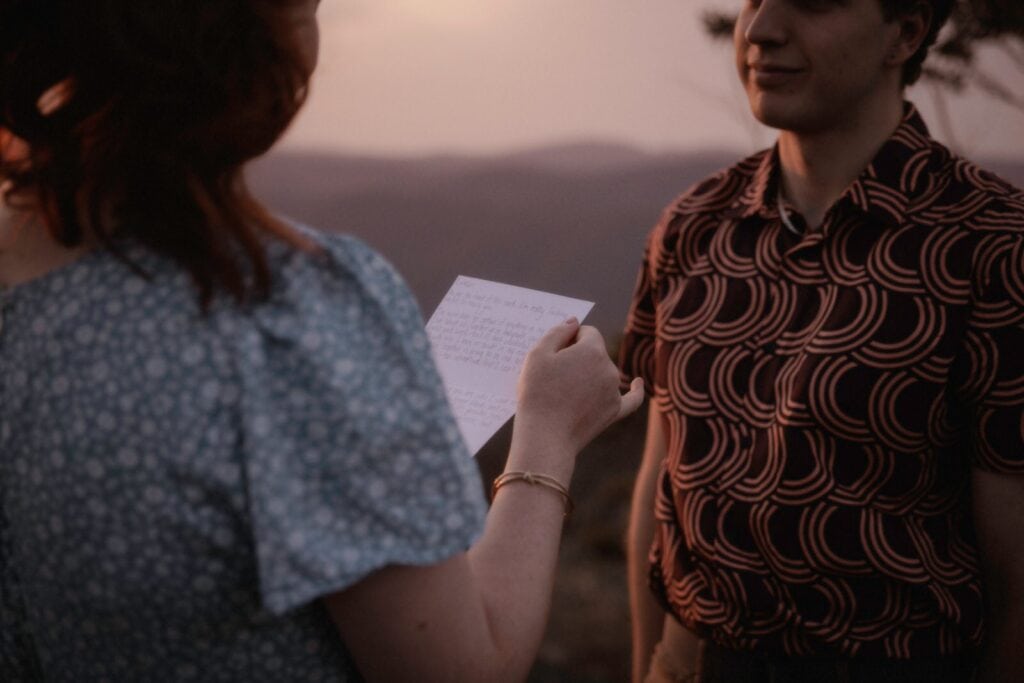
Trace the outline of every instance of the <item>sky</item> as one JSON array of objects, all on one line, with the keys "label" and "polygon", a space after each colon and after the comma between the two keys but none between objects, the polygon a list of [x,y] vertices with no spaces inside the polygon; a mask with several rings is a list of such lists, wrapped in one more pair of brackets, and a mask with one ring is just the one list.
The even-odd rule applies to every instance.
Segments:
[{"label": "sky", "polygon": [[[649,151],[735,150],[743,154],[770,144],[775,135],[753,121],[736,78],[730,45],[707,39],[700,24],[702,9],[738,9],[738,0],[323,0],[320,11],[321,53],[310,100],[284,141],[284,148],[394,156],[418,156],[439,153],[493,154],[567,142],[621,142]],[[977,158],[1024,158],[1024,114],[975,92],[946,98],[951,125],[941,125],[933,86],[916,86],[908,92],[938,136],[961,153]],[[981,64],[1019,89],[1024,89],[1024,73],[1015,70],[994,50],[983,51]]]}]

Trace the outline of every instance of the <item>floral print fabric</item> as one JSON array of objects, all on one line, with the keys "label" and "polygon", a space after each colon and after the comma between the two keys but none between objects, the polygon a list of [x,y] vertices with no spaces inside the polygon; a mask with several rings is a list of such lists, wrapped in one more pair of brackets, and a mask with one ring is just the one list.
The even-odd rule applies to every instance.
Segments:
[{"label": "floral print fabric", "polygon": [[344,589],[385,564],[433,564],[467,548],[481,531],[485,504],[476,465],[465,450],[433,365],[419,310],[401,280],[381,258],[353,238],[308,233],[323,251],[312,255],[275,243],[268,252],[276,283],[268,301],[243,309],[225,299],[201,316],[189,277],[172,263],[141,248],[129,247],[128,257],[148,274],[144,279],[106,251],[93,251],[75,263],[6,293],[0,356],[0,679],[67,681],[345,681],[359,678],[317,597]]}]

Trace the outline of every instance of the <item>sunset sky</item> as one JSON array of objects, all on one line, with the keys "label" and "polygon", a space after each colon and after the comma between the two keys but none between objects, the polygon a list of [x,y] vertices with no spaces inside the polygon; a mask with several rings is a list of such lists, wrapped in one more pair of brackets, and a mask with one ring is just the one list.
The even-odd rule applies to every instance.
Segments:
[{"label": "sunset sky", "polygon": [[[731,47],[711,42],[702,32],[700,17],[703,8],[736,9],[738,0],[382,0],[323,0],[320,12],[322,37],[320,65],[307,108],[287,137],[285,148],[406,156],[440,152],[493,153],[567,141],[625,142],[651,151],[725,149],[746,152],[770,143],[772,134],[753,123],[733,71]],[[940,124],[931,87],[918,87],[909,91],[937,135],[971,157],[1024,157],[1024,114],[976,93],[948,100],[953,121],[952,135]],[[1019,89],[1024,87],[1024,76],[990,50],[982,62]]]}]

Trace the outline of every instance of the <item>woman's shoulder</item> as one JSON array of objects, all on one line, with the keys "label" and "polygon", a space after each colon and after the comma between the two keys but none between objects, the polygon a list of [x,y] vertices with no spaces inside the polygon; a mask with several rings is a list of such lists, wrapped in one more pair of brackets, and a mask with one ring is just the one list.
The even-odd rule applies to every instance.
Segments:
[{"label": "woman's shoulder", "polygon": [[315,305],[319,302],[331,301],[336,304],[384,306],[404,317],[411,316],[419,319],[419,311],[414,299],[403,279],[388,260],[360,239],[352,235],[322,231],[299,223],[289,223],[304,244],[299,246],[279,240],[267,245],[267,257],[272,279],[269,304]]},{"label": "woman's shoulder", "polygon": [[401,277],[385,258],[354,236],[320,231],[295,223],[295,231],[304,244],[300,246],[282,241],[271,242],[265,249],[272,282],[268,296],[252,304],[239,307],[228,303],[218,308],[216,329],[247,357],[272,355],[289,364],[314,364],[350,354],[353,349],[360,349],[361,366],[408,364],[423,373],[429,346],[418,304]]},{"label": "woman's shoulder", "polygon": [[379,275],[383,270],[393,270],[384,257],[359,238],[350,234],[326,231],[298,222],[288,220],[286,224],[298,239],[293,241],[277,239],[267,243],[266,251],[269,264],[285,274],[308,271],[315,271],[333,267],[340,267],[367,276]]}]

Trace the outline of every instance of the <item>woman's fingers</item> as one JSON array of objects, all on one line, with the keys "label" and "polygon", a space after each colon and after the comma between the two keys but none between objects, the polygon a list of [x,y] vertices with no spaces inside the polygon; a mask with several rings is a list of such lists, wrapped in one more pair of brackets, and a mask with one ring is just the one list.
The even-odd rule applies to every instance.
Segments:
[{"label": "woman's fingers", "polygon": [[605,347],[603,337],[599,331],[594,327],[589,325],[580,325],[576,340],[576,344],[587,344],[592,345],[604,351]]},{"label": "woman's fingers", "polygon": [[644,382],[642,378],[636,377],[631,382],[629,391],[621,397],[619,411],[614,421],[616,421],[625,417],[637,410],[641,405],[645,396],[644,389]]},{"label": "woman's fingers", "polygon": [[595,327],[581,325],[573,318],[563,324],[549,330],[528,355],[520,380],[519,404],[517,412],[519,424],[530,424],[559,440],[565,440],[575,453],[612,423],[635,411],[644,399],[643,381],[635,380],[625,395],[619,391],[620,374],[608,355],[603,337]]},{"label": "woman's fingers", "polygon": [[546,353],[554,353],[563,349],[571,345],[580,330],[580,324],[576,317],[570,317],[561,324],[555,326],[548,330],[534,346],[534,350]]}]

